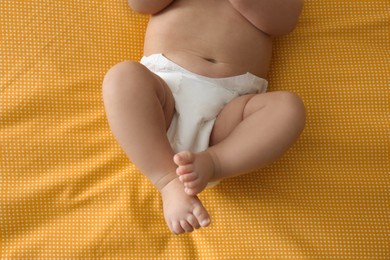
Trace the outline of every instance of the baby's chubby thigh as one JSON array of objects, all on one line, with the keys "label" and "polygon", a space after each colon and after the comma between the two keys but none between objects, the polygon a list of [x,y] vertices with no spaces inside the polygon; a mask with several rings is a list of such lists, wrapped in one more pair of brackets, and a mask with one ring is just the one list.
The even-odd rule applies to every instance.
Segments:
[{"label": "baby's chubby thigh", "polygon": [[216,145],[227,137],[239,124],[243,119],[243,114],[246,106],[249,100],[255,96],[260,94],[247,94],[235,98],[226,105],[220,112],[217,117],[210,137],[210,146]]},{"label": "baby's chubby thigh", "polygon": [[110,97],[117,93],[126,94],[139,100],[143,98],[158,101],[163,110],[166,124],[166,128],[168,128],[171,122],[174,113],[175,103],[172,93],[166,82],[159,76],[150,70],[144,65],[138,62],[132,61],[124,61],[113,66],[106,74],[103,84],[103,91],[104,97],[106,96]]}]

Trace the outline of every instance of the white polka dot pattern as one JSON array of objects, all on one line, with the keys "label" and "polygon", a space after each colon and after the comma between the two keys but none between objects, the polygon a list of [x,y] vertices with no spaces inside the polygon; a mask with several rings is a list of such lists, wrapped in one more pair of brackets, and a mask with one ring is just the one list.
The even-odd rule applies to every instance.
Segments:
[{"label": "white polka dot pattern", "polygon": [[148,17],[131,13],[125,0],[66,1],[29,1],[1,0],[0,4],[1,46],[0,146],[1,150],[1,259],[37,258],[138,259],[232,259],[287,258],[310,259],[322,258],[373,259],[389,259],[389,143],[388,139],[389,113],[389,0],[349,1],[307,0],[297,29],[289,35],[275,39],[274,58],[270,75],[270,91],[289,90],[301,96],[306,105],[308,117],[306,129],[297,143],[279,162],[244,176],[224,181],[219,186],[205,191],[199,196],[212,217],[211,227],[190,234],[175,236],[170,233],[163,218],[159,194],[126,157],[111,134],[106,120],[101,94],[101,85],[105,72],[113,65],[124,60],[138,60],[142,55],[143,38]]}]

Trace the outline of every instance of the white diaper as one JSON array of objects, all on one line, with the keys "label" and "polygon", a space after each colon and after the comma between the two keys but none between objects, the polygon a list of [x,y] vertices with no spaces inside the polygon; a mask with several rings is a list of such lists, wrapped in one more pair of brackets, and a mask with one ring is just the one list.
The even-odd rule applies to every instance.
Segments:
[{"label": "white diaper", "polygon": [[268,84],[266,80],[249,73],[237,76],[222,78],[212,78],[199,75],[189,71],[169,60],[161,54],[156,54],[142,58],[141,63],[164,80],[171,90],[175,100],[175,113],[171,124],[167,132],[168,138],[175,152],[187,150],[194,152],[200,152],[206,150],[209,146],[209,140],[217,116],[224,106],[235,98],[242,95],[256,93],[261,93],[265,92]]}]

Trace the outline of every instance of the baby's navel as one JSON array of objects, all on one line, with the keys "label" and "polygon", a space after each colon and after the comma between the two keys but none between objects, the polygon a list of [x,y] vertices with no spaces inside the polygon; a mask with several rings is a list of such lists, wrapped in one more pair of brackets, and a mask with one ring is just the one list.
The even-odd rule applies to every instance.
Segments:
[{"label": "baby's navel", "polygon": [[214,59],[210,58],[203,58],[207,61],[212,63],[216,63],[218,62]]}]

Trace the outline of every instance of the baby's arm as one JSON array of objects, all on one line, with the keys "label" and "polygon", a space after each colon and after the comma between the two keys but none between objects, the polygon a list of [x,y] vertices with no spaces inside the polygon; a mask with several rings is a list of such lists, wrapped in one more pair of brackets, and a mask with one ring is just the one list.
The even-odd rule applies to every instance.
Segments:
[{"label": "baby's arm", "polygon": [[135,11],[139,13],[146,14],[155,14],[161,11],[171,4],[174,0],[128,0],[129,6]]},{"label": "baby's arm", "polygon": [[298,20],[298,18],[303,6],[303,0],[229,0],[235,9],[243,15],[248,20],[259,29],[268,34],[273,36],[286,34],[294,29]]}]

